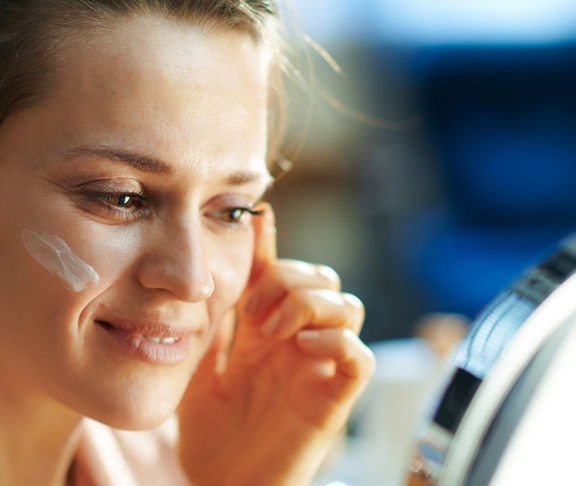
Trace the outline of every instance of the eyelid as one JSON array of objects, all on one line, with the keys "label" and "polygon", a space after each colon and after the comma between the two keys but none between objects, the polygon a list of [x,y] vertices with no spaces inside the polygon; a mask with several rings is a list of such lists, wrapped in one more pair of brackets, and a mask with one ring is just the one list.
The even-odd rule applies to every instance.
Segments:
[{"label": "eyelid", "polygon": [[[230,234],[245,230],[250,226],[251,218],[261,215],[263,211],[256,211],[248,207],[232,206],[234,207],[221,207],[208,210],[204,213],[209,225]],[[239,210],[242,212],[238,220],[229,220],[226,216],[230,217],[234,211]]]},{"label": "eyelid", "polygon": [[258,210],[252,209],[260,204],[258,202],[250,208],[241,208],[244,209],[248,212],[253,216],[260,216],[264,214],[265,212],[265,210],[264,209]]},{"label": "eyelid", "polygon": [[253,198],[247,194],[239,193],[230,193],[228,194],[221,194],[210,199],[202,207],[202,211],[210,211],[218,209],[239,208],[253,208],[258,202],[253,202]]},{"label": "eyelid", "polygon": [[119,222],[135,222],[146,218],[151,214],[148,208],[136,208],[134,209],[118,207],[110,203],[107,199],[117,196],[124,195],[139,199],[142,203],[146,203],[147,197],[141,194],[120,191],[116,193],[92,192],[85,192],[78,201],[90,208],[89,210],[95,214],[105,212],[108,220]]},{"label": "eyelid", "polygon": [[103,180],[90,181],[79,186],[79,189],[83,192],[110,194],[127,194],[131,193],[140,195],[143,194],[143,188],[141,183],[133,179],[101,179]]}]

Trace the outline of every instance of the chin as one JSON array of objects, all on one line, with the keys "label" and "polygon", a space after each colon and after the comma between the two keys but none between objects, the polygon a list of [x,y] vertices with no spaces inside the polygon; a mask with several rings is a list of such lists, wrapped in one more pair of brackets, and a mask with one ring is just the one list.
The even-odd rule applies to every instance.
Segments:
[{"label": "chin", "polygon": [[112,410],[104,410],[100,413],[87,415],[87,417],[102,423],[116,429],[136,431],[142,431],[155,429],[159,427],[176,411],[178,405],[177,402],[174,406],[166,407],[153,407],[147,406],[136,409],[132,407],[120,406]]},{"label": "chin", "polygon": [[114,392],[110,390],[92,397],[89,404],[85,403],[76,408],[82,415],[117,429],[137,431],[151,430],[161,426],[176,410],[179,405],[184,389],[172,386],[167,382],[160,382],[153,387],[133,385]]}]

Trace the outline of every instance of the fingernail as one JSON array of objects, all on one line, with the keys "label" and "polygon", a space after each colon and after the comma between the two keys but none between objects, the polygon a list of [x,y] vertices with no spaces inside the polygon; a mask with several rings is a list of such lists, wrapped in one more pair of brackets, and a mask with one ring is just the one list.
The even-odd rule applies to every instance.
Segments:
[{"label": "fingernail", "polygon": [[256,314],[260,303],[260,295],[258,294],[254,294],[254,295],[250,297],[244,308],[244,310],[248,315],[252,316]]},{"label": "fingernail", "polygon": [[281,315],[279,311],[277,311],[269,317],[266,322],[262,325],[260,329],[263,334],[268,337],[272,336],[280,323]]},{"label": "fingernail", "polygon": [[302,341],[307,341],[314,340],[319,338],[321,334],[320,331],[312,330],[303,330],[305,331],[300,331],[298,334],[298,339]]}]

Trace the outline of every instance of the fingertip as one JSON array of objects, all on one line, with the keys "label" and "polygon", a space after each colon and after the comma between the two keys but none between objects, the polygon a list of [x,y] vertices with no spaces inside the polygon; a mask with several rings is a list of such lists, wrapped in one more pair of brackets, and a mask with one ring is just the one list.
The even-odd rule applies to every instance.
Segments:
[{"label": "fingertip", "polygon": [[375,356],[371,350],[360,338],[354,331],[350,329],[343,330],[343,336],[347,339],[353,342],[353,345],[358,348],[369,364],[369,368],[371,369],[370,374],[372,374],[375,368],[376,364],[376,360]]},{"label": "fingertip", "polygon": [[359,340],[356,334],[350,329],[346,329],[343,331],[343,335],[344,337],[353,341],[357,341]]}]

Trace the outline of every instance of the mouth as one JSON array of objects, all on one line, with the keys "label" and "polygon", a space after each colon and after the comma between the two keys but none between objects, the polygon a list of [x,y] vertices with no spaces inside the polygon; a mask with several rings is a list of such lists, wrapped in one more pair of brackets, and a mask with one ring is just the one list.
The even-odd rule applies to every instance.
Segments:
[{"label": "mouth", "polygon": [[158,365],[171,366],[179,364],[185,361],[190,353],[192,339],[194,335],[202,334],[199,329],[167,325],[123,321],[116,321],[112,322],[96,320],[95,325],[116,345],[116,349],[132,357],[145,362]]},{"label": "mouth", "polygon": [[151,336],[141,335],[146,339],[156,343],[167,344],[173,344],[179,340],[181,338],[177,337],[163,337]]}]

